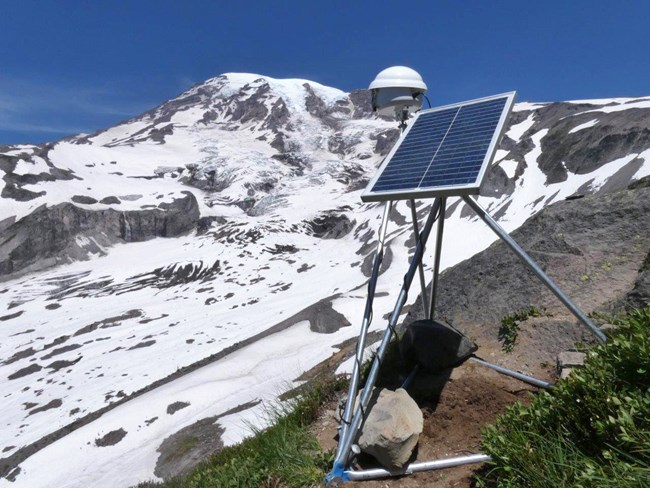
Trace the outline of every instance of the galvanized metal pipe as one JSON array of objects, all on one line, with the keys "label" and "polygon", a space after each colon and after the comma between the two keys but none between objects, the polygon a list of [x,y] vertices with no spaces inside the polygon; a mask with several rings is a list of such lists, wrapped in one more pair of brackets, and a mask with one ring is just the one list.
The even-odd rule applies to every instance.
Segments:
[{"label": "galvanized metal pipe", "polygon": [[406,301],[408,292],[419,263],[422,258],[423,250],[436,217],[441,202],[437,198],[432,207],[417,244],[413,259],[406,274],[394,309],[391,315],[380,346],[373,361],[366,384],[361,394],[360,403],[356,408],[355,413],[345,437],[340,441],[331,476],[345,469],[352,443],[359,429],[369,402],[372,390],[376,381],[382,361],[403,307]]},{"label": "galvanized metal pipe", "polygon": [[428,318],[433,321],[436,303],[438,283],[440,262],[441,256],[443,236],[446,207],[446,197],[441,197],[440,211],[440,215],[438,219],[438,223],[436,237],[435,256],[430,305],[429,310]]},{"label": "galvanized metal pipe", "polygon": [[490,456],[483,454],[475,454],[471,455],[461,456],[450,458],[424,462],[418,462],[408,465],[405,469],[396,471],[391,471],[379,468],[378,469],[358,470],[347,470],[345,473],[349,480],[356,481],[407,475],[419,472],[446,468],[468,464],[486,462],[491,460]]},{"label": "galvanized metal pipe", "polygon": [[[427,317],[429,316],[428,309],[429,309],[424,272],[423,261],[421,259],[419,266],[419,274],[421,289],[421,299],[423,308],[424,316]],[[419,241],[419,230],[415,201],[414,199],[409,199],[413,223],[415,242]]]},{"label": "galvanized metal pipe", "polygon": [[535,386],[547,389],[553,388],[553,384],[545,381],[495,364],[476,357],[469,357],[470,360],[494,370],[500,373],[517,379]]},{"label": "galvanized metal pipe", "polygon": [[392,202],[386,202],[384,208],[382,219],[378,236],[378,241],[371,276],[368,283],[368,293],[359,338],[357,345],[356,351],[346,404],[342,418],[341,427],[339,434],[339,445],[337,451],[337,457],[342,447],[342,440],[346,437],[349,424],[350,424],[358,387],[360,374],[360,367],[363,362],[363,357],[368,329],[372,316],[372,308],[378,276],[383,259],[385,240],[390,213],[392,206]]},{"label": "galvanized metal pipe", "polygon": [[596,327],[593,323],[557,286],[517,243],[508,233],[497,224],[494,220],[475,200],[468,196],[463,196],[463,199],[477,214],[515,253],[520,258],[524,264],[530,268],[549,289],[569,310],[576,318],[592,331],[600,341],[605,342],[606,338],[605,334]]},{"label": "galvanized metal pipe", "polygon": [[412,370],[404,381],[401,386],[402,389],[408,389],[413,381],[419,370],[420,365],[416,364]]}]

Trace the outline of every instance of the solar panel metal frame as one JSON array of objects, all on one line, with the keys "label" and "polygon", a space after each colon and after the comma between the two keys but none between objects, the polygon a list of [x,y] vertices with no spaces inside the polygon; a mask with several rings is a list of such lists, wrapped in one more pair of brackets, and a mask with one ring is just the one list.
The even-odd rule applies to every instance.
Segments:
[{"label": "solar panel metal frame", "polygon": [[[444,196],[459,196],[479,193],[488,167],[493,159],[498,144],[502,137],[506,122],[512,110],[516,93],[516,91],[501,94],[424,110],[417,113],[407,129],[401,136],[383,162],[361,196],[362,202],[372,202],[387,201]],[[373,192],[372,189],[401,145],[407,138],[411,129],[415,126],[420,116],[430,113],[468,106],[483,102],[499,99],[506,98],[505,104],[485,155],[478,174],[474,182],[460,185],[442,185],[417,188],[379,191]],[[439,147],[443,145],[444,137]],[[452,122],[449,127],[453,126]]]}]

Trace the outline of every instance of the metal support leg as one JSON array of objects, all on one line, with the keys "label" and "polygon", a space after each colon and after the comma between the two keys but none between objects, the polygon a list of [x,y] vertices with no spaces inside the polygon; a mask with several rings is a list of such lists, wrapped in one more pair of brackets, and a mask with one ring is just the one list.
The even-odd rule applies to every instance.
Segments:
[{"label": "metal support leg", "polygon": [[378,242],[371,275],[368,284],[368,295],[366,301],[365,309],[359,337],[357,344],[355,361],[353,367],[346,404],[342,418],[341,427],[339,434],[339,451],[342,446],[341,440],[345,438],[350,424],[359,381],[360,369],[363,362],[363,358],[368,328],[372,319],[372,308],[378,276],[383,259],[385,240],[390,213],[392,206],[392,202],[386,202],[384,208],[381,225],[378,235]]},{"label": "metal support leg", "polygon": [[554,295],[567,307],[576,318],[592,331],[600,341],[605,342],[606,338],[605,334],[596,327],[593,323],[557,286],[544,272],[535,262],[516,242],[505,230],[501,228],[493,218],[472,198],[468,196],[463,196],[463,199],[492,230],[509,246],[528,268],[532,270]]},{"label": "metal support leg", "polygon": [[446,197],[442,197],[440,207],[440,216],[438,220],[438,224],[436,238],[435,257],[431,295],[431,300],[429,310],[428,318],[433,321],[436,302],[438,282],[443,236],[446,207]]},{"label": "metal support leg", "polygon": [[401,388],[405,390],[409,388],[415,377],[419,371],[420,365],[416,364],[403,383],[402,382]]},{"label": "metal support leg", "polygon": [[477,357],[470,357],[469,359],[477,363],[494,370],[502,374],[506,375],[535,386],[547,389],[551,389],[554,385],[550,383],[509,369],[486,361]]},{"label": "metal support leg", "polygon": [[[428,300],[423,265],[423,261],[421,261],[419,267],[419,274],[421,289],[421,299],[423,308],[424,316],[427,317],[429,316]],[[414,235],[416,243],[419,239],[419,232],[417,215],[416,210],[415,200],[411,199],[410,201],[409,199],[413,223]]]},{"label": "metal support leg", "polygon": [[[332,471],[326,478],[326,484],[336,484],[340,480],[347,480],[346,468],[351,447],[365,416],[365,411],[368,405],[374,385],[376,381],[381,363],[391,339],[402,309],[406,301],[409,289],[423,254],[423,250],[436,217],[441,202],[436,198],[418,241],[415,252],[408,271],[404,277],[404,281],[394,309],[391,315],[380,346],[373,361],[371,369],[360,399],[360,404],[356,407],[354,416],[346,432],[346,436],[341,436]],[[351,397],[357,392],[351,392]]]},{"label": "metal support leg", "polygon": [[357,481],[407,475],[417,472],[446,468],[474,463],[487,462],[491,460],[490,456],[483,454],[474,454],[472,455],[460,456],[432,461],[420,462],[416,462],[409,465],[404,469],[396,471],[390,471],[380,468],[376,469],[360,470],[356,471],[350,470],[346,472],[350,480]]}]

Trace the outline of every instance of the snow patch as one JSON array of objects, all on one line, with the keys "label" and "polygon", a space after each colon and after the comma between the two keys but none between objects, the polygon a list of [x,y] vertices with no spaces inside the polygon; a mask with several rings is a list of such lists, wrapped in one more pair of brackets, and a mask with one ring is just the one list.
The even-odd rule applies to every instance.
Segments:
[{"label": "snow patch", "polygon": [[506,159],[499,163],[499,167],[501,167],[505,172],[509,179],[513,179],[514,178],[516,174],[516,170],[518,166],[518,162],[514,160],[510,160]]},{"label": "snow patch", "polygon": [[577,132],[581,130],[595,126],[599,121],[598,119],[593,119],[585,123],[579,125],[575,127],[568,132],[568,134],[571,134]]},{"label": "snow patch", "polygon": [[511,127],[506,134],[509,138],[516,142],[518,142],[525,133],[533,126],[535,122],[535,118],[532,112],[525,120]]},{"label": "snow patch", "polygon": [[547,104],[545,103],[540,103],[522,102],[518,102],[520,103],[515,103],[513,107],[513,112],[525,111],[529,111],[538,109],[543,107]]}]

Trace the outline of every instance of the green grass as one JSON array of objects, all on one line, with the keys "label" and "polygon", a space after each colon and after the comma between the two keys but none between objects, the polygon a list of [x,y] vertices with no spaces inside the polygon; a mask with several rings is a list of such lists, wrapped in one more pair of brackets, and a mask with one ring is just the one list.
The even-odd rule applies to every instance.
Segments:
[{"label": "green grass", "polygon": [[532,306],[526,309],[520,310],[512,314],[506,316],[502,318],[498,337],[502,342],[502,350],[507,353],[512,352],[520,329],[520,322],[521,322],[531,317],[539,317],[547,315],[545,312],[539,310]]},{"label": "green grass", "polygon": [[310,433],[308,427],[315,419],[322,404],[332,398],[334,394],[347,388],[347,381],[340,377],[329,379],[317,380],[297,399],[270,412],[273,425],[265,430],[253,430],[253,436],[234,446],[225,448],[195,468],[189,475],[164,482],[149,482],[138,485],[139,488],[163,487],[168,488],[199,488],[292,487],[302,487],[319,486],[330,467],[333,460],[333,452],[322,453],[315,437]]},{"label": "green grass", "polygon": [[621,487],[626,488],[650,486],[650,306],[640,311],[634,311],[624,318],[617,320],[619,327],[611,336],[608,342],[590,351],[584,367],[574,371],[568,379],[560,382],[552,391],[540,393],[527,408],[518,403],[508,408],[495,424],[484,429],[483,447],[493,460],[490,467],[479,479],[478,486],[519,487]]}]

